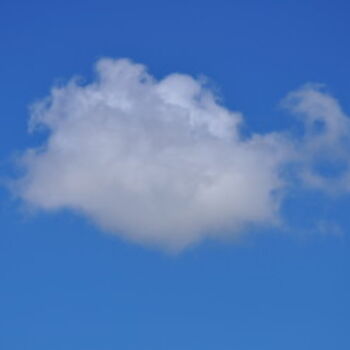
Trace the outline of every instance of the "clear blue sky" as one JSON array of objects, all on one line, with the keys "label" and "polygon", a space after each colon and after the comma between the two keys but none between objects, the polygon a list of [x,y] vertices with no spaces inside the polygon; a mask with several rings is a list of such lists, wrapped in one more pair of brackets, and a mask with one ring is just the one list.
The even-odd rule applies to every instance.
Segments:
[{"label": "clear blue sky", "polygon": [[[55,213],[29,214],[6,188],[0,188],[0,350],[264,350],[350,350],[350,285],[349,196],[332,197],[312,190],[294,191],[283,204],[282,212],[288,219],[289,230],[258,228],[238,242],[204,241],[175,256],[107,234],[90,222],[68,210]],[[340,102],[345,112],[350,113],[350,36],[349,1],[333,1],[151,1],[14,1],[2,0],[0,4],[0,61],[1,79],[0,176],[5,179],[17,175],[12,159],[22,151],[41,142],[43,135],[28,135],[29,104],[47,95],[53,83],[78,75],[91,79],[93,63],[101,57],[126,57],[146,65],[155,77],[160,78],[173,72],[208,76],[222,97],[225,107],[244,112],[246,125],[255,132],[277,131],[296,127],[292,118],[279,107],[279,101],[289,92],[308,82],[323,83]],[[328,229],[315,229],[318,222],[328,222]]]}]

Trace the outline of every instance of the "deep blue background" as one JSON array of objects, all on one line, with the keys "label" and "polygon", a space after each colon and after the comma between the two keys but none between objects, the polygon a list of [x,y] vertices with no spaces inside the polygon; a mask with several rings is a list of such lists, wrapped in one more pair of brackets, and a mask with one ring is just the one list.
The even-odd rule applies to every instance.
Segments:
[{"label": "deep blue background", "polygon": [[[287,231],[263,230],[252,234],[237,244],[226,242],[206,242],[177,256],[169,256],[151,249],[133,245],[102,233],[84,220],[69,213],[28,216],[5,189],[0,189],[0,349],[9,350],[204,350],[209,349],[226,350],[346,350],[350,349],[349,206],[349,198],[329,199],[316,193],[295,193],[285,204],[283,210],[291,228]],[[40,141],[40,136],[27,136],[28,104],[46,95],[54,82],[77,74],[92,78],[92,63],[102,56],[127,57],[145,64],[157,78],[175,71],[209,77],[228,107],[243,111],[249,130],[264,131],[292,128],[295,122],[277,106],[285,94],[307,82],[322,82],[340,100],[345,110],[350,112],[350,26],[348,1],[123,1],[17,1],[1,0],[0,5],[0,171],[2,179],[13,172],[12,159],[16,153]],[[340,225],[343,235],[314,231],[317,221],[328,221]]]}]

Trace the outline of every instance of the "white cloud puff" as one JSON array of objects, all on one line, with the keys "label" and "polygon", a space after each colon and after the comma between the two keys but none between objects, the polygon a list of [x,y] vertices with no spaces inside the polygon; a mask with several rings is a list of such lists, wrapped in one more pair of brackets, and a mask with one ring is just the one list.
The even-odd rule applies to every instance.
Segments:
[{"label": "white cloud puff", "polygon": [[[179,250],[205,237],[239,233],[246,225],[269,224],[276,222],[285,181],[282,175],[284,165],[296,159],[290,140],[276,133],[244,137],[240,134],[241,114],[227,110],[219,104],[214,94],[199,81],[187,75],[172,74],[159,81],[150,76],[142,65],[127,60],[100,59],[96,66],[96,80],[89,84],[82,85],[73,80],[64,86],[52,88],[51,96],[32,107],[31,127],[45,126],[49,131],[46,142],[38,149],[27,150],[22,159],[25,167],[25,175],[17,184],[17,192],[27,202],[42,209],[51,210],[70,208],[91,218],[105,230],[136,242],[152,244],[168,249]],[[344,118],[334,101],[311,86],[288,97],[288,108],[304,114],[307,127],[319,118],[327,125],[327,130],[321,130],[325,137],[318,135],[306,136],[299,146],[311,154],[315,154],[316,143],[334,143],[333,137],[338,139],[343,129],[342,123]]]},{"label": "white cloud puff", "polygon": [[304,134],[302,139],[297,146],[301,168],[300,175],[305,185],[320,189],[330,193],[337,193],[349,190],[350,178],[349,168],[350,166],[350,158],[347,153],[350,147],[350,119],[342,110],[337,100],[322,90],[322,85],[308,84],[298,90],[290,93],[284,101],[284,105],[293,113],[301,117],[304,127]]}]

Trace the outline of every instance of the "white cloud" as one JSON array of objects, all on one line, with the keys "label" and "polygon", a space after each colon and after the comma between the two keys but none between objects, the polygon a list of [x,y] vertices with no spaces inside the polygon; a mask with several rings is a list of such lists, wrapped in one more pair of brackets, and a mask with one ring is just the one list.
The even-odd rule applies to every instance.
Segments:
[{"label": "white cloud", "polygon": [[304,134],[302,139],[297,146],[301,170],[301,174],[302,179],[306,185],[321,189],[331,193],[337,193],[349,189],[350,180],[349,175],[350,158],[348,155],[348,151],[350,144],[350,120],[342,110],[337,100],[322,90],[322,85],[308,84],[300,89],[289,94],[284,101],[284,105],[292,112],[299,115],[304,125]]},{"label": "white cloud", "polygon": [[[125,60],[101,59],[96,66],[96,80],[88,85],[80,85],[74,80],[65,86],[52,88],[51,96],[32,107],[31,127],[44,126],[50,130],[46,142],[40,149],[29,149],[22,158],[26,171],[25,175],[17,184],[17,191],[20,197],[36,207],[47,210],[70,208],[88,216],[105,230],[137,242],[157,245],[169,249],[180,249],[207,236],[219,236],[228,231],[237,235],[248,225],[276,223],[285,182],[282,175],[283,166],[296,160],[296,151],[306,175],[306,164],[312,162],[318,148],[336,144],[348,122],[333,99],[313,87],[307,87],[289,96],[287,105],[296,112],[304,114],[306,126],[306,136],[292,149],[291,144],[296,142],[276,133],[243,138],[240,134],[241,114],[227,110],[217,102],[215,96],[198,81],[187,75],[173,74],[158,81],[147,73],[144,66]],[[317,120],[322,121],[327,127],[316,134],[310,126]]]}]

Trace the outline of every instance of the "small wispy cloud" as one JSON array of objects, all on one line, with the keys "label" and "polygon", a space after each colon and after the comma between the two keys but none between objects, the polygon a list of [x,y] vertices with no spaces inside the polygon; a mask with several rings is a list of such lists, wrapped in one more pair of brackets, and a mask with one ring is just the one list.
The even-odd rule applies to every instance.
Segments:
[{"label": "small wispy cloud", "polygon": [[302,165],[300,176],[306,185],[326,191],[329,193],[337,193],[349,190],[350,178],[350,158],[348,155],[348,150],[350,146],[350,119],[345,115],[336,99],[323,91],[322,85],[308,84],[298,90],[290,93],[283,102],[286,108],[296,115],[299,116],[304,126],[304,133],[303,138],[297,146],[299,160]]},{"label": "small wispy cloud", "polygon": [[[334,98],[323,92],[320,87],[309,85],[289,95],[284,104],[292,112],[302,116],[305,132],[304,137],[294,138],[284,133],[254,134],[248,138],[241,135],[240,128],[243,118],[241,113],[228,110],[219,104],[214,94],[198,80],[184,74],[172,74],[159,81],[148,74],[144,66],[127,60],[100,59],[96,66],[96,80],[85,86],[72,79],[67,85],[53,88],[49,97],[33,106],[30,125],[33,130],[42,125],[49,130],[46,141],[40,148],[27,150],[21,159],[26,174],[16,182],[15,189],[18,195],[29,204],[47,210],[70,208],[91,218],[104,229],[136,242],[152,244],[170,249],[180,249],[209,236],[220,236],[229,230],[232,235],[239,234],[249,225],[272,225],[278,222],[280,205],[290,185],[291,177],[297,178],[305,185],[325,189],[335,183],[338,188],[348,187],[349,171],[345,170],[331,178],[315,167],[320,160],[348,162],[344,149],[349,133],[349,121]],[[286,176],[286,168],[293,163],[299,173]]]}]

